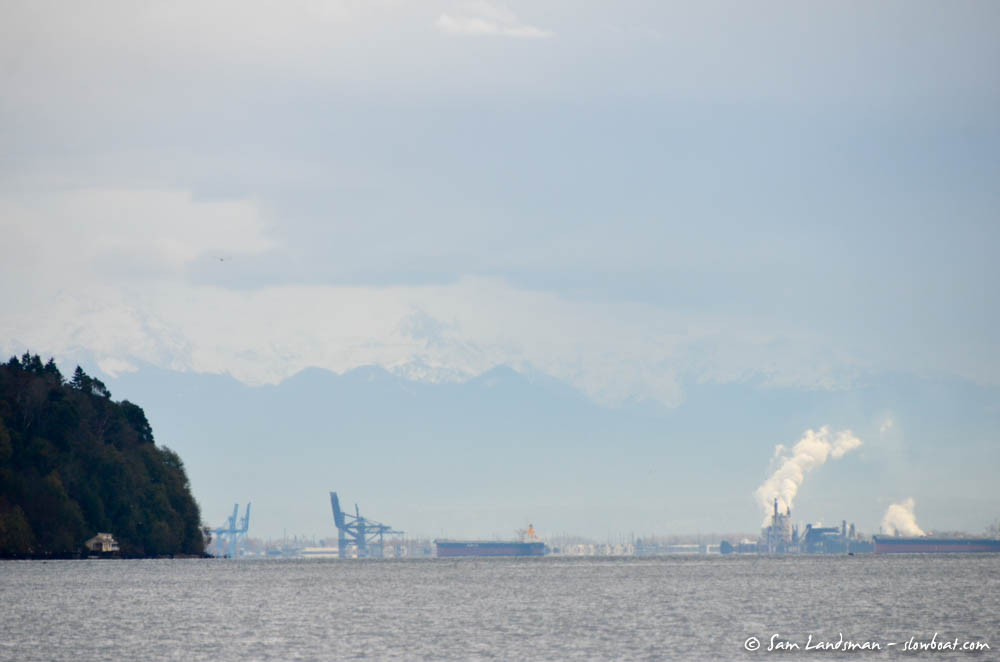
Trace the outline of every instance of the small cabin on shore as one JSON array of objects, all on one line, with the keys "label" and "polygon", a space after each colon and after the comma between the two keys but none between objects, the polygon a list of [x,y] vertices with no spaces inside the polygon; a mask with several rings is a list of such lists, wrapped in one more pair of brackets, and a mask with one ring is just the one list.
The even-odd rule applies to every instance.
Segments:
[{"label": "small cabin on shore", "polygon": [[100,533],[85,542],[85,546],[88,551],[95,553],[114,553],[119,551],[119,547],[118,542],[114,539],[112,534],[108,533]]}]

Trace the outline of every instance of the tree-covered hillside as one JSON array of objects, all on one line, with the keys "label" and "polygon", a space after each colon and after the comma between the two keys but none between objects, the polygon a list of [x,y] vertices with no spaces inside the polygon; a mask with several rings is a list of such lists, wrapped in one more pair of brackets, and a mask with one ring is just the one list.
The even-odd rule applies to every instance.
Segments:
[{"label": "tree-covered hillside", "polygon": [[102,382],[85,374],[78,366],[72,380],[65,381],[51,358],[45,365],[39,356],[26,354],[0,365],[0,557],[57,557],[77,554],[87,539],[102,531],[114,534],[124,556],[143,556],[204,553],[198,506],[192,496],[182,462],[174,452],[154,444],[153,432],[141,408],[127,401],[115,402]]}]

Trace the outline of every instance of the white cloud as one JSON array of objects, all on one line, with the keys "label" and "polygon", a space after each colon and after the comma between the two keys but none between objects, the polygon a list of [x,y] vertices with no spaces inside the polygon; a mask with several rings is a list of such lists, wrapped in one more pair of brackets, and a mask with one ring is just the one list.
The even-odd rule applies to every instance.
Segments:
[{"label": "white cloud", "polygon": [[493,5],[484,1],[464,3],[456,13],[443,12],[435,22],[436,27],[444,33],[466,35],[492,35],[533,38],[544,38],[554,36],[551,31],[522,23],[512,11],[505,7]]},{"label": "white cloud", "polygon": [[[809,339],[785,332],[780,343],[759,327],[759,319],[722,319],[670,311],[653,305],[568,299],[556,293],[519,289],[499,279],[467,277],[446,285],[381,287],[295,284],[236,290],[191,281],[191,268],[210,264],[229,268],[217,258],[264,255],[279,246],[268,234],[268,221],[251,200],[198,201],[185,191],[90,189],[45,194],[0,197],[0,217],[9,257],[0,266],[3,282],[18,283],[0,293],[0,349],[6,352],[29,350],[59,357],[87,350],[108,374],[125,372],[144,362],[170,369],[230,374],[249,384],[276,383],[309,366],[341,372],[372,363],[423,380],[461,380],[503,363],[522,370],[537,370],[573,384],[599,402],[614,404],[631,399],[648,399],[672,405],[682,401],[681,379],[690,376],[727,380],[728,370],[738,376],[766,365],[777,379],[801,380],[800,362],[784,365],[780,355]],[[732,367],[734,346],[747,349],[742,366]]]},{"label": "white cloud", "polygon": [[146,103],[193,105],[189,101],[197,97],[197,107],[208,107],[217,96],[231,96],[235,88],[308,80],[359,81],[367,86],[383,77],[372,72],[390,72],[408,64],[401,56],[421,55],[415,44],[437,37],[427,26],[442,6],[396,0],[290,0],[281,3],[268,0],[211,0],[204,2],[137,3],[120,0],[98,0],[84,4],[40,0],[28,3],[6,3],[0,29],[0,60],[16,63],[4,71],[4,100],[35,109],[49,107],[53,99],[72,98],[74,113],[89,107],[114,111]]},{"label": "white cloud", "polygon": [[383,287],[296,285],[239,290],[193,283],[188,273],[192,265],[266,253],[275,247],[265,219],[252,201],[198,201],[184,191],[87,189],[40,196],[0,196],[0,216],[10,258],[0,265],[3,282],[18,283],[1,294],[0,343],[4,351],[29,350],[59,356],[87,350],[110,375],[132,369],[139,361],[175,370],[231,374],[248,384],[275,383],[313,365],[340,372],[372,363],[421,379],[463,379],[502,364],[540,370],[574,384],[598,400],[611,403],[638,396],[669,403],[679,402],[678,364],[687,324],[649,307],[626,304],[607,306],[565,300],[556,294],[518,290],[498,280],[467,278],[451,285]]},{"label": "white cloud", "polygon": [[501,279],[468,277],[449,284],[389,287],[294,284],[237,290],[192,281],[192,270],[210,265],[230,268],[217,260],[264,255],[279,247],[256,203],[248,200],[199,201],[183,190],[92,189],[0,197],[0,216],[9,256],[0,266],[4,282],[19,284],[0,293],[0,350],[19,352],[25,349],[58,357],[88,351],[108,375],[132,370],[142,362],[170,369],[229,374],[248,384],[276,383],[309,366],[341,372],[371,363],[422,380],[462,380],[503,363],[521,370],[536,370],[570,383],[601,403],[614,404],[637,398],[675,405],[683,399],[681,383],[686,378],[728,382],[764,372],[775,384],[815,384],[829,378],[822,363],[801,360],[820,341],[804,331],[781,326],[758,315],[743,317],[673,311],[656,305],[571,299],[557,293],[516,288]]},{"label": "white cloud", "polygon": [[104,373],[114,377],[124,373],[136,372],[139,367],[126,360],[114,357],[106,357],[108,358],[98,359],[98,366]]},{"label": "white cloud", "polygon": [[500,278],[466,277],[445,284],[384,287],[291,283],[255,288],[244,275],[233,278],[242,290],[207,284],[206,267],[217,274],[232,267],[216,259],[268,257],[282,247],[270,234],[269,220],[253,200],[198,200],[185,190],[98,188],[0,196],[0,231],[5,240],[6,258],[0,262],[0,279],[13,285],[0,291],[0,351],[33,351],[58,358],[87,350],[107,373],[115,375],[144,362],[170,369],[229,374],[249,384],[275,383],[313,365],[340,373],[370,363],[422,380],[462,380],[501,364],[545,373],[575,386],[595,400],[611,405],[634,399],[676,405],[682,401],[684,380],[724,383],[756,378],[781,387],[830,389],[849,385],[856,373],[870,367],[844,346],[839,347],[811,320],[796,322],[758,312],[714,312],[624,301],[573,298],[560,293],[519,288]]},{"label": "white cloud", "polygon": [[[93,352],[104,371],[112,375],[134,369],[134,358],[172,367],[188,342],[179,330],[169,330],[152,291],[170,281],[181,287],[190,266],[196,262],[259,254],[273,247],[266,224],[252,201],[196,201],[185,191],[110,189],[88,189],[0,196],[0,230],[9,249],[7,258],[0,262],[0,281],[13,284],[0,294],[5,313],[0,317],[0,341],[8,352],[22,348],[59,355],[83,349]],[[181,317],[172,324],[183,325]]]},{"label": "white cloud", "polygon": [[[152,281],[129,287],[93,282],[71,293],[63,292],[44,306],[28,305],[15,314],[5,313],[3,341],[15,339],[4,351],[17,351],[21,346],[57,357],[83,347],[98,356],[100,365],[118,373],[139,360],[171,369],[230,374],[247,384],[276,383],[312,365],[338,372],[373,364],[426,380],[459,380],[479,374],[499,364],[541,371],[567,381],[602,402],[613,404],[634,396],[672,403],[681,399],[676,370],[669,365],[678,345],[667,336],[649,332],[644,322],[633,315],[605,317],[606,309],[581,306],[552,295],[520,291],[496,281],[466,279],[453,285],[391,288],[315,286],[291,286],[239,291],[167,281]],[[414,315],[441,321],[440,328],[430,335],[412,330]]]},{"label": "white cloud", "polygon": [[252,201],[195,201],[189,193],[179,191],[113,189],[84,189],[18,197],[8,196],[0,198],[0,218],[5,232],[9,232],[19,250],[0,272],[31,273],[33,287],[48,276],[63,279],[68,272],[75,278],[100,274],[138,276],[177,276],[193,261],[206,256],[254,255],[273,247],[273,243],[266,235],[266,225]]},{"label": "white cloud", "polygon": [[[38,298],[3,316],[0,343],[6,353],[28,349],[58,358],[84,349],[96,356],[102,369],[117,374],[141,361],[174,370],[230,374],[248,384],[277,383],[303,369],[315,366],[338,372],[373,364],[415,378],[430,381],[461,381],[503,363],[523,371],[538,371],[572,384],[598,402],[614,406],[630,399],[649,400],[672,406],[683,400],[682,384],[700,335],[691,328],[693,319],[645,306],[573,302],[554,294],[519,290],[501,281],[469,278],[450,285],[391,287],[284,286],[252,290],[235,290],[162,279],[125,286],[93,280],[73,283],[50,299]],[[413,318],[432,320],[432,331],[413,329]]]}]

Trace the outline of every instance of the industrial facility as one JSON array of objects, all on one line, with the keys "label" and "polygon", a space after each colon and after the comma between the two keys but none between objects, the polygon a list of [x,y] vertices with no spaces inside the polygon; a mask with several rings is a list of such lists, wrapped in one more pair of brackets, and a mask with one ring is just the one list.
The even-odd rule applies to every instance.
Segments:
[{"label": "industrial facility", "polygon": [[776,498],[770,523],[762,529],[761,537],[756,541],[743,541],[735,545],[724,540],[720,545],[720,553],[725,554],[739,553],[762,554],[843,554],[866,553],[875,551],[872,541],[861,537],[857,532],[854,524],[842,519],[841,527],[824,527],[807,524],[801,534],[798,526],[792,524],[790,507],[786,507],[785,512],[780,512]]},{"label": "industrial facility", "polygon": [[883,554],[906,553],[1000,553],[1000,540],[960,535],[875,535],[870,538],[861,536],[853,523],[842,520],[839,527],[826,527],[807,524],[802,532],[791,521],[791,509],[786,507],[785,512],[780,512],[776,498],[769,524],[763,528],[758,540],[744,540],[734,544],[723,540],[719,549],[722,554],[844,554],[867,553]]},{"label": "industrial facility", "polygon": [[792,554],[939,553],[1000,552],[1000,540],[954,534],[946,535],[923,534],[918,528],[916,534],[862,536],[853,524],[841,519],[839,527],[807,523],[803,527],[793,523],[791,508],[775,498],[772,509],[756,540],[745,538],[735,543],[735,536],[710,545],[703,536],[635,537],[599,544],[579,537],[557,536],[545,542],[538,537],[532,524],[518,531],[515,540],[479,539],[471,540],[403,538],[404,532],[361,515],[359,506],[355,503],[354,514],[342,510],[337,492],[330,491],[332,518],[338,534],[336,539],[284,538],[278,543],[247,539],[250,517],[250,503],[240,518],[238,503],[222,527],[211,529],[213,556],[228,558],[241,557],[327,559],[388,558],[539,556],[634,556],[730,554],[777,555]]}]

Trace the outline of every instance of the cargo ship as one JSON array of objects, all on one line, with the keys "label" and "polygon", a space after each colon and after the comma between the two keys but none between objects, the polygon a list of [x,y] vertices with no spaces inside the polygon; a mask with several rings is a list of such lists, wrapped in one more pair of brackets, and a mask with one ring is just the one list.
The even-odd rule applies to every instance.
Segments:
[{"label": "cargo ship", "polygon": [[434,540],[437,557],[499,557],[542,556],[549,552],[548,546],[538,538],[534,531],[533,526],[529,525],[528,529],[522,533],[521,540],[496,541],[484,540],[456,540],[440,539]]},{"label": "cargo ship", "polygon": [[478,557],[501,556],[543,556],[547,551],[545,543],[541,542],[466,540],[442,540],[434,540],[438,557],[463,557],[474,556]]},{"label": "cargo ship", "polygon": [[947,538],[930,536],[920,537],[902,537],[879,535],[874,535],[874,550],[875,554],[898,553],[1000,553],[1000,540],[981,538]]}]

